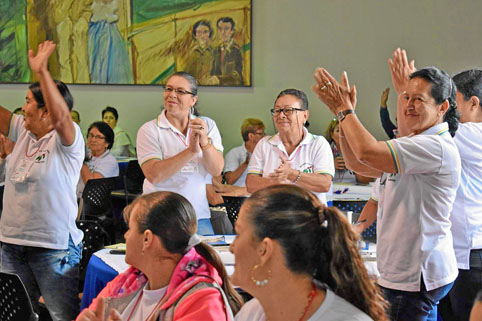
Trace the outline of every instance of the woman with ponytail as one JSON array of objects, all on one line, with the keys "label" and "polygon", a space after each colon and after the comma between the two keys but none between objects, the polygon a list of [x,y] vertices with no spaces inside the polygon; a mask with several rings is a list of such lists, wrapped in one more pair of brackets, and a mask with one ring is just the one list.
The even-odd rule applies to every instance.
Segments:
[{"label": "woman with ponytail", "polygon": [[77,321],[125,320],[155,320],[159,321],[176,320],[211,320],[215,321],[232,320],[232,315],[237,312],[242,304],[242,300],[230,284],[228,276],[218,255],[210,246],[203,243],[196,234],[197,224],[196,214],[191,204],[181,195],[171,192],[155,192],[138,198],[124,210],[124,216],[129,228],[125,234],[126,244],[126,261],[132,267],[108,283],[91,305],[78,316]]},{"label": "woman with ponytail", "polygon": [[358,236],[352,229],[344,215],[335,208],[325,208],[314,194],[294,185],[274,185],[256,192],[242,205],[236,224],[237,237],[230,248],[235,256],[235,271],[231,278],[234,283],[253,295],[254,299],[247,303],[236,316],[236,320],[304,321],[331,320],[387,320],[385,313],[385,302],[376,286],[370,281],[357,247]]},{"label": "woman with ponytail", "polygon": [[456,98],[456,87],[448,74],[435,67],[426,67],[416,71],[413,62],[409,64],[405,52],[397,49],[389,63],[395,88],[399,94],[397,113],[399,137],[388,141],[377,141],[365,128],[355,114],[356,89],[349,86],[347,74],[343,74],[341,84],[323,68],[317,69],[315,75],[317,84],[312,88],[318,96],[340,120],[342,150],[347,167],[366,176],[380,177],[379,197],[377,217],[377,266],[380,273],[378,283],[390,305],[389,315],[392,321],[399,320],[424,321],[437,319],[437,306],[440,300],[446,296],[458,274],[451,230],[450,215],[461,176],[461,159],[453,137],[458,127],[458,117]]}]

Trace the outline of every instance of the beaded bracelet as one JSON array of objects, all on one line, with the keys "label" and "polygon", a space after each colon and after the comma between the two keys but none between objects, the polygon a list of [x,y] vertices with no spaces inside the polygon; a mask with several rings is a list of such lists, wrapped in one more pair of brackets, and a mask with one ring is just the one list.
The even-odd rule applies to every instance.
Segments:
[{"label": "beaded bracelet", "polygon": [[296,178],[293,182],[295,184],[297,184],[298,180],[299,181],[301,177],[301,172],[302,171],[298,170],[298,174]]}]

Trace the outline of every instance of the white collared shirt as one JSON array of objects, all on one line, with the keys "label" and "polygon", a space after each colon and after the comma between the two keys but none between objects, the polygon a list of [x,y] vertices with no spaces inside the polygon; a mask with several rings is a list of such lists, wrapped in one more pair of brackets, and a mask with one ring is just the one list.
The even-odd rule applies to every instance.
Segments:
[{"label": "white collared shirt", "polygon": [[[225,167],[224,172],[230,172],[235,171],[241,164],[245,162],[248,152],[246,148],[244,143],[240,146],[236,147],[232,149],[226,154],[225,159]],[[248,172],[247,167],[233,185],[236,186],[245,187],[246,185],[245,180],[246,182],[246,177]]]},{"label": "white collared shirt", "polygon": [[[55,129],[38,139],[24,127],[24,116],[13,115],[10,123],[9,138],[16,142],[7,167],[2,217],[0,221],[0,241],[23,246],[32,246],[53,249],[67,249],[70,234],[75,245],[82,241],[83,233],[77,227],[75,222],[78,210],[76,195],[76,188],[80,175],[80,171],[84,158],[85,148],[80,127],[74,123],[75,131],[75,138],[73,144],[69,146],[63,145]],[[16,180],[15,177],[24,177]]]},{"label": "white collared shirt", "polygon": [[[111,154],[110,150],[106,150],[103,154],[97,157],[93,156],[86,164],[90,171],[94,173],[99,173],[102,177],[107,178],[119,176],[119,166],[115,157]],[[80,176],[79,182],[77,188],[77,197],[80,198],[85,187],[85,184]]]},{"label": "white collared shirt", "polygon": [[456,279],[458,272],[454,251],[449,217],[459,183],[461,167],[460,157],[454,141],[448,131],[448,123],[441,123],[416,136],[394,139],[387,142],[396,165],[397,174],[384,173],[380,179],[380,195],[378,211],[377,236],[377,265],[381,276],[377,282],[382,286],[392,289],[415,292],[420,291],[421,279],[422,274],[426,287],[429,291],[448,284]]},{"label": "white collared shirt", "polygon": [[470,258],[470,249],[478,249],[482,248],[482,123],[460,123],[454,139],[460,153],[462,165],[461,180],[457,193],[450,219],[452,223],[452,230],[454,241],[454,247],[459,269],[470,269],[469,257]]},{"label": "white collared shirt", "polygon": [[[205,218],[210,218],[209,206],[206,195],[206,182],[208,173],[202,162],[202,150],[197,156],[183,167],[181,171],[162,181],[155,184],[151,183],[147,178],[144,181],[143,190],[143,194],[151,193],[157,191],[170,191],[178,193],[182,195],[190,201],[196,211],[198,219]],[[189,130],[186,136],[169,123],[165,115],[164,109],[157,119],[152,120],[144,124],[139,130],[137,136],[137,153],[140,166],[152,159],[167,159],[178,154],[187,148],[189,144]],[[199,117],[204,120],[207,126],[207,135],[212,141],[213,146],[222,153],[223,148],[219,131],[214,121],[207,117]],[[191,116],[193,119],[197,116]]]},{"label": "white collared shirt", "polygon": [[[334,162],[332,152],[329,144],[324,137],[311,134],[303,126],[304,137],[300,143],[289,156],[278,134],[261,139],[256,146],[248,166],[248,174],[257,174],[266,177],[282,164],[282,155],[287,159],[293,169],[306,173],[327,174],[333,177],[334,173]],[[326,193],[315,193],[322,203],[326,204]]]}]

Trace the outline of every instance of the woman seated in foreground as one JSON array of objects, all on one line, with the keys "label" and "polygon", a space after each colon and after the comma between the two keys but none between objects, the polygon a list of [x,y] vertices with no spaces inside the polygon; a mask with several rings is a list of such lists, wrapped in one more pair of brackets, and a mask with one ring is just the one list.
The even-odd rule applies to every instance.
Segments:
[{"label": "woman seated in foreground", "polygon": [[124,210],[124,216],[129,228],[125,234],[126,244],[126,262],[132,266],[126,271],[107,284],[88,309],[84,309],[78,317],[76,321],[97,320],[105,320],[108,314],[111,320],[232,320],[232,312],[237,313],[242,303],[241,298],[232,287],[224,267],[218,255],[210,246],[203,243],[195,233],[197,228],[196,214],[191,204],[179,194],[163,191],[144,195],[138,198]]},{"label": "woman seated in foreground", "polygon": [[333,119],[329,124],[326,132],[325,137],[330,144],[331,149],[333,154],[335,169],[335,176],[332,182],[336,183],[367,184],[369,183],[374,180],[370,177],[363,176],[347,168],[344,161],[343,156],[341,152],[341,148],[339,139],[340,133],[339,122],[337,119]]},{"label": "woman seated in foreground", "polygon": [[235,271],[231,278],[233,282],[255,297],[240,310],[235,320],[273,320],[388,320],[385,314],[386,304],[378,289],[369,278],[363,262],[358,252],[357,242],[358,238],[342,213],[335,208],[325,208],[314,194],[292,185],[274,185],[256,192],[242,205],[236,224],[237,237],[230,248],[235,257]]}]

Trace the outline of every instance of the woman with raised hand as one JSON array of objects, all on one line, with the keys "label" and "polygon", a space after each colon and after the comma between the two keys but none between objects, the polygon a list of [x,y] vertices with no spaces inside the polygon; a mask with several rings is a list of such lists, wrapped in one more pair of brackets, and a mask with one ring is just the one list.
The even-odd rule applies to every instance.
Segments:
[{"label": "woman with raised hand", "polygon": [[31,302],[36,309],[41,295],[53,320],[72,320],[77,315],[79,307],[78,290],[82,233],[76,226],[75,220],[78,211],[75,193],[84,157],[84,142],[79,126],[72,121],[70,111],[73,106],[73,99],[66,85],[53,80],[48,70],[48,59],[55,49],[55,43],[46,40],[38,46],[37,55],[29,50],[29,63],[32,71],[40,81],[29,86],[24,107],[25,116],[13,114],[4,108],[0,108],[0,131],[16,143],[9,160],[6,174],[3,210],[0,222],[0,239],[2,243],[0,261],[2,271],[18,274],[26,287]]},{"label": "woman with raised hand", "polygon": [[458,127],[458,115],[456,107],[456,87],[448,74],[434,67],[426,67],[410,74],[406,87],[402,89],[397,106],[397,119],[400,138],[378,142],[364,127],[355,115],[356,93],[355,87],[350,87],[345,72],[340,85],[324,68],[317,69],[315,75],[317,84],[312,88],[318,96],[339,119],[341,130],[340,134],[342,150],[347,167],[368,176],[380,178],[380,183],[377,225],[377,266],[380,273],[379,283],[387,300],[391,303],[390,316],[392,320],[436,320],[438,302],[447,294],[458,274],[449,219],[461,174],[461,160],[453,138]]},{"label": "woman with raised hand", "polygon": [[230,280],[255,297],[247,303],[236,316],[237,321],[317,320],[387,320],[384,309],[386,305],[376,285],[370,280],[358,251],[357,243],[358,237],[344,215],[337,208],[325,208],[314,194],[294,185],[274,185],[258,191],[242,204],[236,225],[237,236],[230,248],[235,257],[235,271]]},{"label": "woman with raised hand", "polygon": [[232,286],[219,256],[212,247],[202,242],[196,234],[197,222],[195,210],[185,198],[178,194],[170,192],[156,192],[139,197],[124,210],[124,217],[128,225],[128,230],[125,234],[126,244],[126,262],[132,266],[107,284],[89,308],[83,310],[76,320],[85,321],[119,320],[177,320],[232,321],[232,312],[236,313],[242,304],[242,300]]},{"label": "woman with raised hand", "polygon": [[311,134],[307,131],[309,114],[307,97],[304,92],[296,89],[285,89],[278,94],[271,112],[275,126],[278,132],[276,135],[263,137],[257,144],[250,159],[246,181],[246,186],[249,193],[253,193],[260,189],[271,185],[291,183],[296,184],[315,193],[323,203],[326,203],[326,194],[330,189],[334,173],[333,158],[329,144],[324,137]]},{"label": "woman with raised hand", "polygon": [[157,118],[146,123],[139,129],[137,137],[137,147],[139,163],[145,176],[143,190],[144,194],[159,190],[171,191],[181,194],[191,202],[197,213],[199,222],[198,234],[214,234],[210,220],[210,212],[206,192],[206,183],[209,175],[215,177],[220,175],[224,166],[223,151],[220,134],[215,122],[210,118],[202,116],[197,116],[196,106],[198,99],[198,87],[196,79],[191,75],[185,72],[177,72],[170,76],[165,86],[163,96],[164,108]]}]

